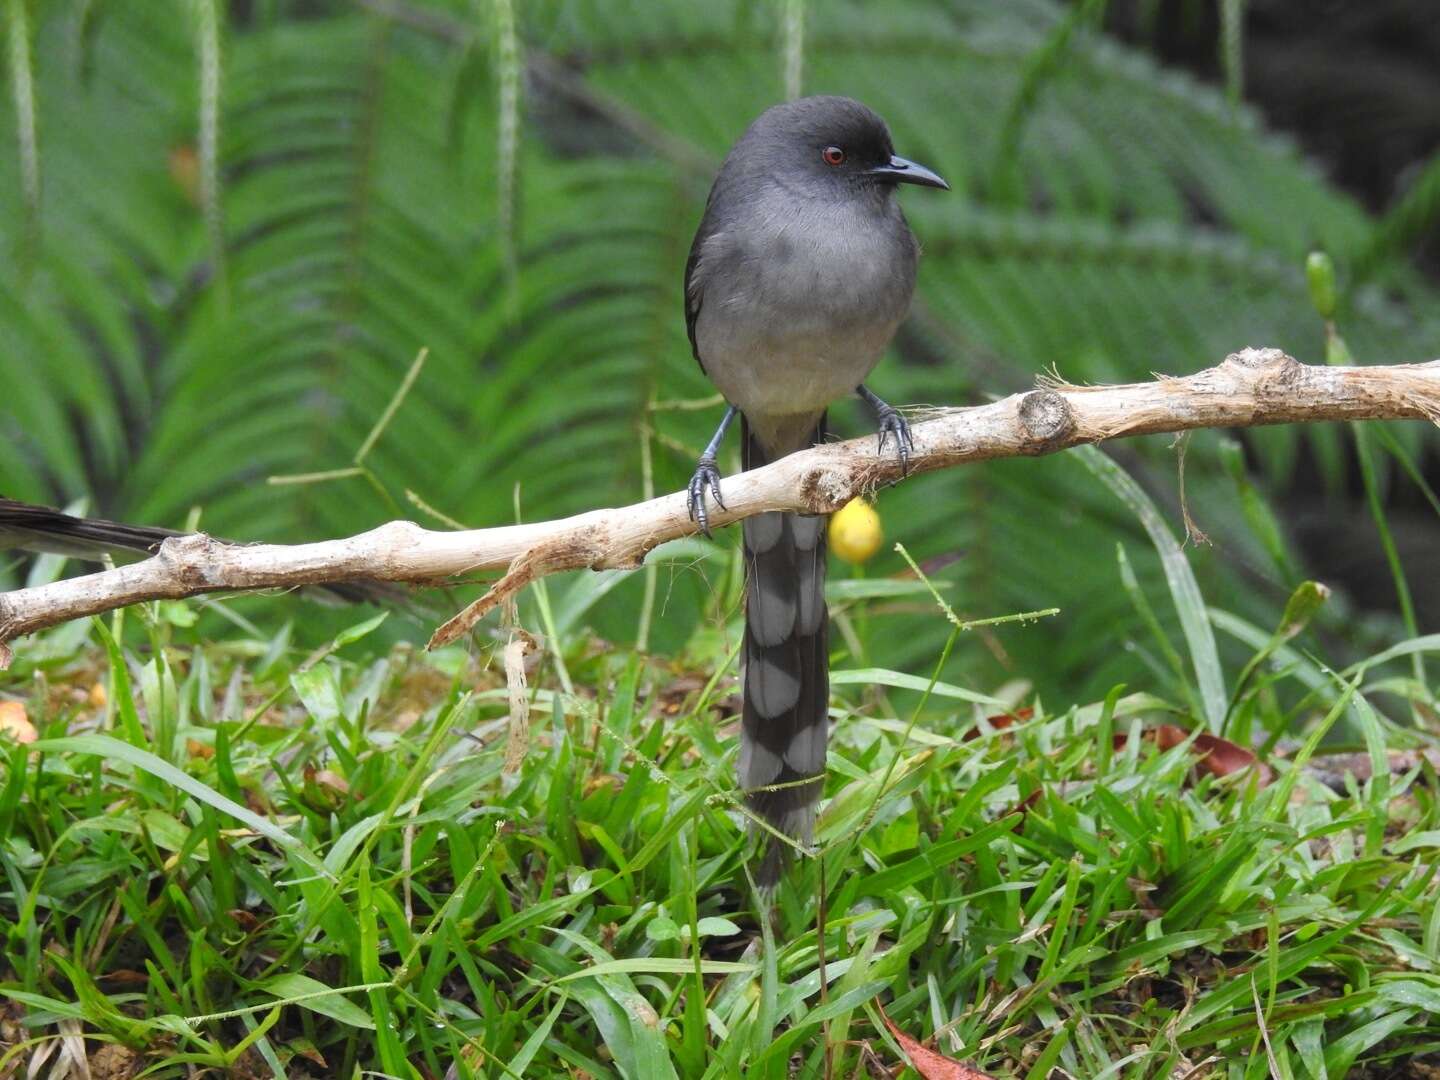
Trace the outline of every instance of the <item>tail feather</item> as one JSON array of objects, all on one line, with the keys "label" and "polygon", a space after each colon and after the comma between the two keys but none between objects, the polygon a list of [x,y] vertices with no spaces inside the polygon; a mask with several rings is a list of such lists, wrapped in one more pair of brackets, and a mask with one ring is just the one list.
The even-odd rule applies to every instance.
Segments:
[{"label": "tail feather", "polygon": [[[167,538],[185,535],[178,531],[154,526],[138,526],[96,518],[80,518],[53,508],[0,497],[0,551],[11,549],[54,554],[91,561],[100,561],[104,556],[126,551],[153,555]],[[321,601],[370,604],[408,609],[414,607],[408,590],[392,583],[369,579],[357,579],[304,587],[301,591]]]},{"label": "tail feather", "polygon": [[165,539],[181,534],[168,529],[130,525],[100,519],[75,517],[53,508],[0,498],[0,548],[22,549],[94,559],[105,553],[120,550],[154,552]]},{"label": "tail feather", "polygon": [[[773,512],[750,518],[743,523],[747,588],[746,636],[743,647],[744,683],[739,778],[751,811],[780,832],[808,844],[813,832],[815,809],[822,793],[828,721],[828,619],[824,597],[826,517]],[[771,836],[756,869],[757,883],[764,887],[775,885],[788,862],[789,846]],[[744,426],[744,467],[748,469],[767,463],[769,454]],[[818,442],[823,435],[823,416],[810,441]]]}]

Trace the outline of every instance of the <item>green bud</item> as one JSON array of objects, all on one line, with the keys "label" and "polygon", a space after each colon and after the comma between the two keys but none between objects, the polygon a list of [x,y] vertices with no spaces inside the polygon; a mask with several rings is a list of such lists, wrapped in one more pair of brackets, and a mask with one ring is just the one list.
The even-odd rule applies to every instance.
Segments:
[{"label": "green bud", "polygon": [[1326,585],[1313,581],[1305,581],[1296,589],[1287,602],[1277,635],[1282,640],[1289,640],[1304,630],[1313,617],[1329,598],[1332,592]]},{"label": "green bud", "polygon": [[1311,252],[1306,261],[1306,275],[1311,299],[1318,313],[1326,320],[1333,320],[1336,306],[1336,292],[1334,264],[1327,254],[1321,251]]}]

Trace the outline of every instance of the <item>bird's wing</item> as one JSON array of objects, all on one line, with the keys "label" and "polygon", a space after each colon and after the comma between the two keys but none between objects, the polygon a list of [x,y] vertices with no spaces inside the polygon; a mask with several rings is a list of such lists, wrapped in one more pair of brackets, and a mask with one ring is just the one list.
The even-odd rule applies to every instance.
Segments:
[{"label": "bird's wing", "polygon": [[701,252],[705,241],[709,238],[708,225],[710,215],[709,206],[694,237],[685,268],[684,283],[684,295],[687,332],[694,356],[702,371],[706,373],[697,342],[696,325],[703,301],[703,284],[704,276],[701,270]]}]

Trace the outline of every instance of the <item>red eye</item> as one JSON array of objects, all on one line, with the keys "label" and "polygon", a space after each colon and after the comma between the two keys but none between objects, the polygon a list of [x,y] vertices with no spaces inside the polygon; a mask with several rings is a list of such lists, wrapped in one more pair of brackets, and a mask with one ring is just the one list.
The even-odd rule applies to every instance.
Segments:
[{"label": "red eye", "polygon": [[822,152],[822,158],[825,163],[832,167],[837,167],[843,164],[847,158],[844,150],[837,146],[828,146]]}]

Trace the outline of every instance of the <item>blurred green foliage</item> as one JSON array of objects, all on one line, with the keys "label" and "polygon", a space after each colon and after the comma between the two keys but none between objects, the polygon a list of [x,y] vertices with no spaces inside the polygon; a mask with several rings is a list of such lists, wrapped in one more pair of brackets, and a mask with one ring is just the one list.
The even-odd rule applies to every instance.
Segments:
[{"label": "blurred green foliage", "polygon": [[[5,0],[7,88],[0,140],[0,491],[55,503],[86,495],[109,516],[177,526],[198,506],[206,529],[241,538],[307,539],[357,530],[412,509],[405,491],[468,525],[498,524],[635,501],[647,489],[678,490],[719,411],[650,407],[713,393],[687,353],[680,302],[680,272],[714,164],[747,122],[798,78],[802,91],[852,94],[887,116],[901,151],[940,170],[955,191],[906,204],[926,250],[915,314],[873,385],[892,402],[961,404],[1025,387],[1043,370],[1082,384],[1196,370],[1245,345],[1278,345],[1311,362],[1324,355],[1324,327],[1307,298],[1305,255],[1324,248],[1340,267],[1336,316],[1359,363],[1423,359],[1440,336],[1435,291],[1404,261],[1404,247],[1241,104],[1098,33],[1099,4],[1060,5],[1049,0],[674,4],[658,0],[253,0]],[[1128,510],[1069,455],[929,475],[879,497],[888,533],[942,571],[965,618],[1058,605],[1063,616],[957,650],[951,667],[990,685],[1019,676],[1079,695],[1103,693],[1133,661],[1116,644],[1140,625],[1114,554],[1123,544],[1143,585],[1160,581],[1160,566]],[[1185,475],[1189,509],[1216,545],[1191,552],[1207,600],[1268,626],[1302,574],[1263,528],[1265,492],[1287,481],[1303,448],[1334,485],[1347,469],[1338,430],[1272,429],[1246,436],[1245,469],[1226,468],[1215,435],[1192,440]],[[654,600],[653,645],[677,647],[710,612],[735,613],[728,537],[654,589],[626,580],[590,613],[602,633],[630,641],[637,608]],[[906,670],[935,653],[944,631],[900,602],[869,617],[866,659]],[[377,477],[271,488],[266,477],[346,467],[421,347],[431,350],[424,371],[366,463]],[[1175,453],[1158,440],[1115,451],[1178,523]],[[869,419],[843,404],[831,424],[858,435]],[[1364,639],[1340,596],[1330,628]],[[1416,425],[1393,427],[1395,444],[1412,452],[1424,432]],[[1347,288],[1347,266],[1364,259],[1364,285]],[[905,571],[890,555],[870,575]]]}]

